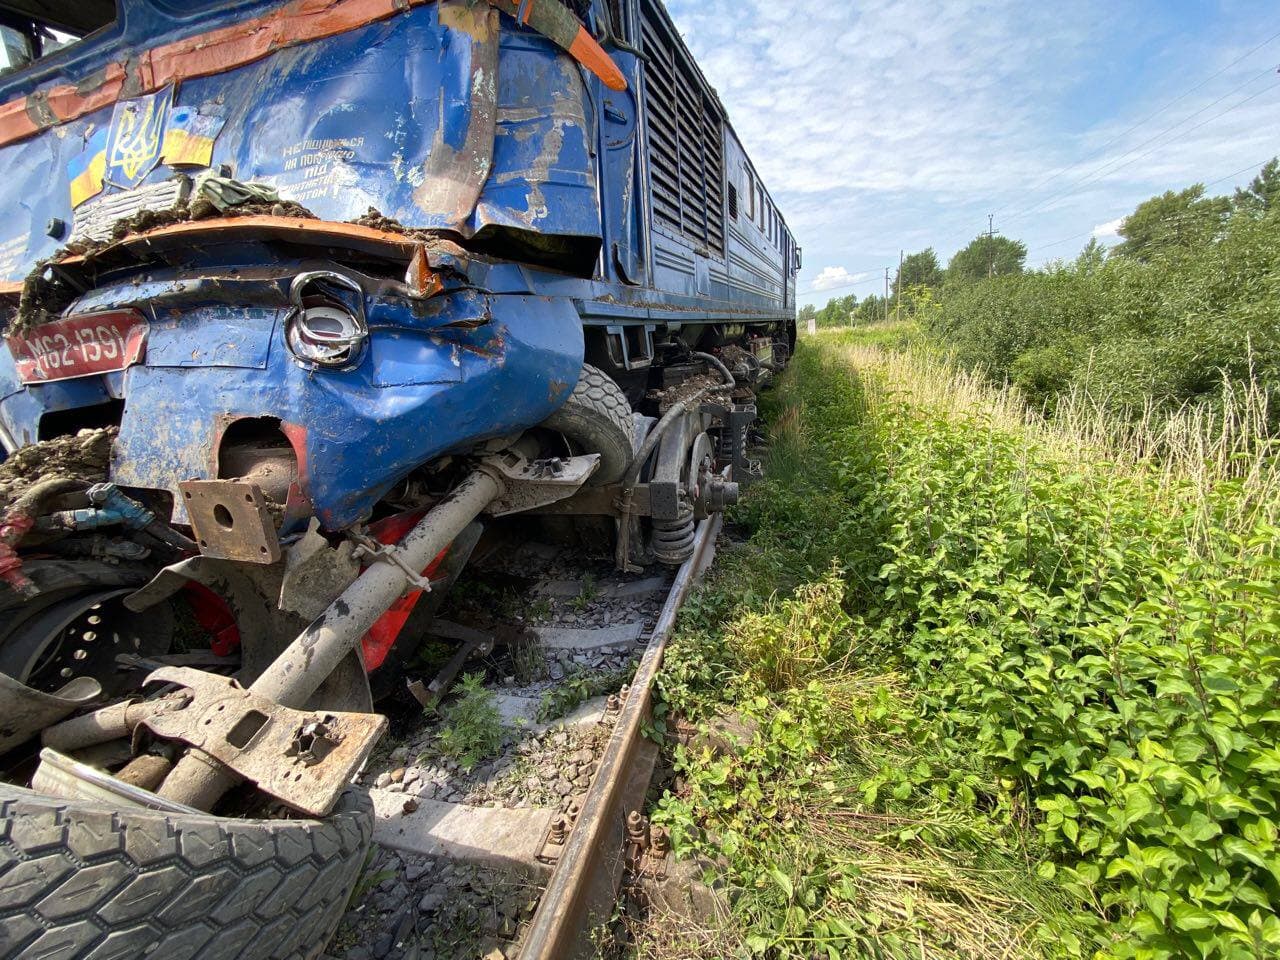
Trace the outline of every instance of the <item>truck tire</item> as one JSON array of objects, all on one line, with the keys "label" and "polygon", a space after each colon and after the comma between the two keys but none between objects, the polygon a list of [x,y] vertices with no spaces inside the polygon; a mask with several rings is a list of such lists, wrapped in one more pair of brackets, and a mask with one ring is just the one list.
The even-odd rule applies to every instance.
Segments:
[{"label": "truck tire", "polygon": [[584,364],[578,383],[561,408],[544,422],[543,426],[561,433],[587,453],[600,453],[601,464],[589,482],[592,486],[612,483],[622,479],[630,465],[634,452],[633,438],[634,432],[631,406],[621,388],[606,374],[593,366]]},{"label": "truck tire", "polygon": [[47,796],[0,783],[0,957],[51,960],[109,960],[149,956],[169,960],[267,960],[317,957],[334,933],[362,867],[372,835],[372,808],[366,794],[348,790],[327,820],[239,820],[207,815],[178,815]]}]

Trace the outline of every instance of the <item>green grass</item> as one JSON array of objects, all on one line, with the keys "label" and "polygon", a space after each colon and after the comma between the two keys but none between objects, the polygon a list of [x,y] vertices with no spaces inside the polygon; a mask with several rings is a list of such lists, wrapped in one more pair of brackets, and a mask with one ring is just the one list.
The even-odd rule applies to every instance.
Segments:
[{"label": "green grass", "polygon": [[507,733],[494,700],[494,694],[484,687],[484,673],[464,674],[459,684],[457,698],[443,708],[443,723],[437,734],[436,742],[441,753],[457,762],[463,770],[470,771],[478,764],[495,756],[500,752]]},{"label": "green grass", "polygon": [[[676,748],[680,787],[660,800],[653,818],[671,829],[678,851],[714,859],[734,905],[705,955],[952,957],[1268,957],[1280,955],[1280,852],[1276,847],[1280,713],[1275,677],[1280,654],[1273,470],[1263,451],[1222,442],[1222,420],[1188,420],[1181,433],[1136,436],[1129,427],[1109,433],[1083,416],[1050,424],[1028,415],[1016,394],[991,388],[928,355],[893,352],[901,333],[831,334],[807,341],[771,402],[771,475],[737,509],[751,546],[725,553],[709,585],[689,603],[659,684],[669,709],[701,722],[732,710],[754,734],[729,756]],[[674,956],[655,939],[642,942],[640,954]]]}]

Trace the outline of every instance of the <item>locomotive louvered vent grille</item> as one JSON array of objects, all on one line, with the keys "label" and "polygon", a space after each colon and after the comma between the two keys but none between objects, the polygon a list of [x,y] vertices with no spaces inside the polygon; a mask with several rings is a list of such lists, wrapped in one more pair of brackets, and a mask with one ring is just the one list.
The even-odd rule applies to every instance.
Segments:
[{"label": "locomotive louvered vent grille", "polygon": [[724,249],[724,223],[722,119],[718,106],[706,90],[682,41],[673,32],[655,3],[642,3],[641,27],[643,49],[649,58],[645,66],[645,91],[653,201],[656,219],[678,231],[683,236],[722,256]]}]

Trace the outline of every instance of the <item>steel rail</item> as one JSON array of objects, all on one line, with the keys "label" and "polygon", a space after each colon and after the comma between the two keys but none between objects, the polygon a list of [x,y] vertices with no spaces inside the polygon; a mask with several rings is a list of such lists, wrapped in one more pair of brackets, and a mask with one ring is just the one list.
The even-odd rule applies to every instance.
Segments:
[{"label": "steel rail", "polygon": [[[692,556],[680,567],[631,684],[631,688],[582,805],[578,821],[570,833],[519,952],[519,960],[553,960],[592,955],[592,945],[587,934],[589,924],[607,921],[616,898],[623,862],[622,841],[627,811],[624,802],[629,794],[643,794],[652,772],[652,752],[647,764],[640,758],[644,745],[641,728],[651,709],[653,685],[677,616],[694,583],[710,561],[723,518],[718,513],[700,523]],[[647,773],[634,769],[648,765]]]}]

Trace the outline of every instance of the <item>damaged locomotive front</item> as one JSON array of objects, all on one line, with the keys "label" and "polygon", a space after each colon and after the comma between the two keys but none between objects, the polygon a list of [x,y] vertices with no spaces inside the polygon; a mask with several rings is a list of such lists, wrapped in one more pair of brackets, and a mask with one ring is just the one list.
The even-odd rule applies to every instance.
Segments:
[{"label": "damaged locomotive front", "polygon": [[[136,833],[196,831],[215,814],[223,844],[213,866],[240,856],[234,837],[310,830],[311,866],[335,877],[325,897],[312,896],[282,853],[276,887],[292,889],[291,913],[304,956],[333,930],[322,908],[349,891],[368,840],[368,803],[347,787],[386,727],[375,701],[405,691],[405,668],[481,541],[515,517],[589,538],[625,572],[687,559],[696,522],[731,505],[759,468],[748,456],[757,392],[782,368],[794,344],[796,247],[711,92],[657,0],[519,3],[514,0],[319,0],[212,2],[181,16],[162,0],[122,0],[117,4],[0,4],[8,70],[0,74],[0,192],[10,233],[0,239],[0,686],[9,719],[0,735],[8,772],[0,800],[36,819],[107,809]],[[80,936],[50,914],[28,931],[18,910],[0,913],[0,934],[22,950],[49,936]],[[149,867],[124,856],[102,862],[123,883],[144,882]],[[86,951],[124,929],[101,911],[84,931]],[[186,929],[177,919],[132,934],[143,947]],[[253,933],[260,955],[290,955],[266,936],[266,917]],[[328,829],[343,839],[325,855],[316,839]]]}]

